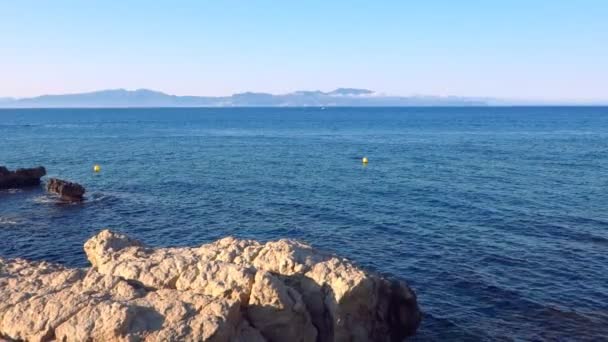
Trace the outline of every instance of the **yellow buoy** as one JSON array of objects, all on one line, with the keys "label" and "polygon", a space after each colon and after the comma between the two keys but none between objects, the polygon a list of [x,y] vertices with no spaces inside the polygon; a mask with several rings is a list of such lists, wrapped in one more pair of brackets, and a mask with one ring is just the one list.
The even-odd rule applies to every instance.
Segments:
[{"label": "yellow buoy", "polygon": [[368,162],[368,158],[367,157],[363,157],[362,159],[362,163],[365,164],[369,163]]},{"label": "yellow buoy", "polygon": [[99,172],[101,171],[101,167],[99,165],[95,164],[93,167],[94,172],[98,173]]}]

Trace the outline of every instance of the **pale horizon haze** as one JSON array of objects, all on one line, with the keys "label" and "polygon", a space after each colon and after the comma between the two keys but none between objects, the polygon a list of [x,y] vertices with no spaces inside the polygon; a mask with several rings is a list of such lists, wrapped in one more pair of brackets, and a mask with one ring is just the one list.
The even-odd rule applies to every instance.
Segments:
[{"label": "pale horizon haze", "polygon": [[222,96],[246,91],[284,93],[299,90],[330,90],[341,87],[364,88],[391,95],[445,95],[552,101],[608,101],[608,2],[596,0],[568,1],[423,1],[333,1],[280,2],[262,1],[184,1],[162,2],[136,1],[58,1],[4,1],[0,6],[0,97],[29,97],[47,94],[75,93],[118,88],[147,88],[178,95]]}]

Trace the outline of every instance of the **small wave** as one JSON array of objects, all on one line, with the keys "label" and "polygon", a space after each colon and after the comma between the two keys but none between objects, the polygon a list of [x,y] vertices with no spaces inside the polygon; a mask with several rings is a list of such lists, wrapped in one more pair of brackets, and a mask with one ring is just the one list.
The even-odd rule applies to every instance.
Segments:
[{"label": "small wave", "polygon": [[4,193],[13,194],[22,192],[22,189],[18,189],[14,188],[16,189],[6,189],[0,190],[0,193]]},{"label": "small wave", "polygon": [[115,193],[103,192],[95,192],[86,197],[86,202],[89,203],[112,203],[116,201],[118,201],[120,196]]},{"label": "small wave", "polygon": [[9,128],[15,128],[17,127],[21,128],[28,127],[35,127],[40,125],[28,124],[0,124],[0,128],[8,127]]},{"label": "small wave", "polygon": [[32,202],[40,204],[48,204],[71,205],[85,205],[89,204],[102,203],[106,203],[110,204],[115,202],[119,200],[119,196],[113,194],[96,192],[84,197],[84,202],[72,202],[62,201],[58,196],[51,194],[43,194],[39,196],[32,198]]},{"label": "small wave", "polygon": [[65,128],[83,128],[92,127],[92,125],[88,124],[84,124],[64,123],[58,123],[56,124],[44,124],[43,127],[46,128],[60,128],[58,129]]},{"label": "small wave", "polygon": [[5,217],[0,216],[0,225],[15,225],[19,223],[17,219],[13,218]]},{"label": "small wave", "polygon": [[32,202],[40,204],[54,204],[60,206],[76,206],[86,204],[88,201],[88,197],[84,197],[84,201],[67,201],[61,200],[58,196],[47,194],[33,198]]},{"label": "small wave", "polygon": [[57,198],[53,196],[47,195],[43,195],[33,198],[33,202],[38,203],[44,204],[51,203],[57,203]]}]

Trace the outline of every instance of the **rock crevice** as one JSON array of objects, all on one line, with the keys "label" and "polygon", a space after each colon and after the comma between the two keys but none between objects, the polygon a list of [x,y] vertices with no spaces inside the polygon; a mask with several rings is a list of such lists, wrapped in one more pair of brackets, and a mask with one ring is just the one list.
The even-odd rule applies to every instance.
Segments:
[{"label": "rock crevice", "polygon": [[17,340],[45,341],[55,339],[65,341],[93,340],[98,341],[156,340],[179,341],[400,341],[416,332],[421,317],[414,292],[403,282],[390,280],[364,271],[347,260],[317,251],[307,245],[291,240],[281,240],[265,243],[228,237],[199,247],[183,248],[150,248],[122,234],[104,230],[84,243],[85,254],[93,266],[89,269],[71,269],[49,263],[20,260],[0,260],[0,336]]}]

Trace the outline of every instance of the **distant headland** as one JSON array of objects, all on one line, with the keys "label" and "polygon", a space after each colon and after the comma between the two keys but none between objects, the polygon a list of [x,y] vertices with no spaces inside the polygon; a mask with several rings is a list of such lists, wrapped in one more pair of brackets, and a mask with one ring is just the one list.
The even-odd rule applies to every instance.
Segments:
[{"label": "distant headland", "polygon": [[69,94],[46,95],[22,98],[0,97],[0,108],[104,108],[203,107],[435,107],[508,106],[604,106],[608,105],[608,101],[590,101],[564,100],[560,101],[542,100],[525,100],[484,97],[419,95],[406,96],[390,95],[366,89],[352,88],[340,88],[326,92],[318,90],[302,90],[281,94],[275,94],[260,92],[248,92],[238,93],[228,96],[187,96],[173,95],[154,90],[146,89],[129,90],[125,89],[112,89]]},{"label": "distant headland", "polygon": [[147,89],[130,90],[116,89],[73,94],[48,95],[26,98],[0,98],[0,108],[92,108],[115,107],[327,107],[344,106],[351,107],[394,106],[487,106],[490,102],[480,99],[451,96],[394,96],[381,94],[367,89],[345,88],[339,88],[328,92],[318,91],[299,91],[283,94],[276,94],[252,92],[239,93],[228,96],[178,96]]}]

